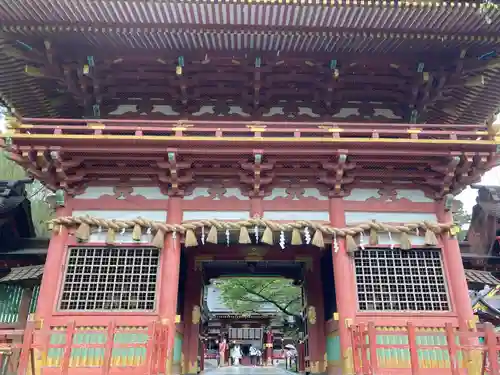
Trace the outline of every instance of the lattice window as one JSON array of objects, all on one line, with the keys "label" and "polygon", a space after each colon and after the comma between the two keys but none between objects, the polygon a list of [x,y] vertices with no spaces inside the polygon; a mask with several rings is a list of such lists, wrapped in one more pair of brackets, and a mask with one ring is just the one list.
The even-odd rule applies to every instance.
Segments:
[{"label": "lattice window", "polygon": [[356,252],[354,257],[359,311],[449,311],[450,307],[445,278],[442,264],[441,251],[425,249],[406,250],[374,249],[368,249]]},{"label": "lattice window", "polygon": [[99,248],[88,248],[70,248],[68,256],[64,282],[59,305],[60,310],[106,311],[113,310],[129,311],[134,310],[155,310],[156,287],[159,263],[159,250],[151,248]]}]

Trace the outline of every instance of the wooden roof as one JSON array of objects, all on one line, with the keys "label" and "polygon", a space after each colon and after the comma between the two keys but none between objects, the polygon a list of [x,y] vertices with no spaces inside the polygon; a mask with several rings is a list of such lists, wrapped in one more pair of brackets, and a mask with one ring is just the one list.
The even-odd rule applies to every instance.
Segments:
[{"label": "wooden roof", "polygon": [[0,13],[5,29],[11,26],[30,25],[52,26],[59,24],[96,24],[146,28],[154,26],[167,27],[171,25],[196,29],[205,25],[242,26],[279,26],[372,29],[390,28],[394,30],[419,31],[434,29],[435,32],[496,34],[500,20],[500,10],[493,0],[490,5],[479,1],[415,1],[309,0],[192,0],[157,0],[153,1],[135,0],[49,0],[43,1],[20,0],[2,2]]},{"label": "wooden roof", "polygon": [[[35,117],[56,116],[76,117],[89,116],[88,108],[98,105],[98,115],[105,116],[123,106],[141,107],[136,113],[156,114],[143,108],[166,105],[180,117],[192,116],[211,101],[236,107],[250,117],[259,118],[277,105],[280,97],[287,106],[308,108],[322,120],[339,113],[349,103],[362,103],[359,116],[364,119],[377,119],[381,110],[390,109],[397,120],[412,121],[413,109],[418,111],[418,122],[449,123],[482,123],[497,109],[500,86],[500,61],[495,56],[500,40],[500,11],[495,4],[486,5],[475,2],[436,2],[336,1],[323,0],[199,1],[67,0],[36,1],[21,0],[14,2],[2,2],[0,10],[0,97],[22,115]],[[93,60],[90,72],[83,78],[80,69],[89,57]],[[180,57],[183,62],[183,78],[175,73]],[[161,93],[162,101],[150,102]],[[286,116],[301,109],[286,110]]]}]

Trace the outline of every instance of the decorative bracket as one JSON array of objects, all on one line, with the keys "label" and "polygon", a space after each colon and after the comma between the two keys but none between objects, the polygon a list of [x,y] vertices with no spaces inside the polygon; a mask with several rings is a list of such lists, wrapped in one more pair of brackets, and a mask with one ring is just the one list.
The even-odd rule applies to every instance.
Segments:
[{"label": "decorative bracket", "polygon": [[182,162],[178,161],[178,154],[176,149],[167,149],[167,161],[157,162],[157,166],[161,169],[168,170],[168,175],[160,175],[158,179],[161,182],[169,184],[168,193],[169,196],[181,196],[184,194],[184,190],[180,187],[187,185],[186,184],[193,181],[193,173],[187,173],[181,176],[181,171],[191,168],[192,163],[188,162]]},{"label": "decorative bracket", "polygon": [[330,188],[329,195],[332,197],[343,196],[345,192],[344,189],[344,185],[354,182],[354,177],[348,177],[344,175],[346,171],[354,169],[355,165],[354,163],[347,163],[347,150],[340,150],[336,163],[326,162],[321,165],[326,172],[319,179],[320,182],[326,185]]},{"label": "decorative bracket", "polygon": [[272,182],[274,177],[271,173],[269,176],[262,176],[263,172],[271,171],[274,166],[272,163],[263,163],[263,150],[254,150],[254,158],[253,163],[251,162],[241,163],[241,168],[247,173],[240,173],[240,180],[243,184],[252,186],[248,194],[248,195],[255,197],[264,195],[263,186],[268,185]]},{"label": "decorative bracket", "polygon": [[436,193],[436,198],[441,199],[452,191],[452,187],[456,179],[456,170],[459,165],[461,160],[460,153],[452,153],[447,165],[439,166],[432,167],[433,170],[444,174],[443,178],[430,180],[426,181],[431,185],[436,185],[440,186],[440,190]]}]

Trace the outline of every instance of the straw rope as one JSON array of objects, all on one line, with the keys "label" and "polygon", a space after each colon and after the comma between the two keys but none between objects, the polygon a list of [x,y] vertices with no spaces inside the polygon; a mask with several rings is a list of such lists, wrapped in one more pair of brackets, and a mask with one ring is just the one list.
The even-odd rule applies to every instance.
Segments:
[{"label": "straw rope", "polygon": [[53,219],[48,224],[54,228],[62,226],[67,227],[79,227],[76,233],[77,239],[83,242],[88,241],[92,226],[109,230],[107,243],[114,243],[114,233],[133,228],[133,240],[139,240],[144,228],[150,228],[156,234],[153,246],[162,247],[165,234],[174,232],[184,234],[186,247],[199,245],[194,232],[199,229],[209,227],[210,229],[206,242],[217,243],[217,232],[228,230],[240,230],[240,243],[249,243],[248,228],[261,227],[266,228],[260,241],[269,244],[273,244],[273,232],[292,232],[292,244],[297,245],[301,244],[300,230],[307,228],[314,230],[312,244],[319,247],[324,247],[323,235],[345,238],[348,251],[353,251],[358,247],[353,238],[365,232],[370,230],[370,245],[377,244],[377,232],[386,232],[401,236],[401,248],[410,248],[409,235],[421,230],[425,235],[425,242],[429,245],[437,245],[438,242],[436,236],[449,231],[453,228],[453,223],[434,223],[423,221],[398,225],[369,221],[346,227],[340,228],[312,221],[302,220],[286,223],[280,223],[258,217],[240,221],[230,222],[213,219],[207,220],[189,221],[178,224],[172,224],[140,218],[125,220],[104,219],[88,216],[69,216]]},{"label": "straw rope", "polygon": [[53,219],[49,223],[53,225],[62,225],[68,227],[77,226],[83,223],[91,226],[104,228],[106,229],[111,228],[117,231],[124,229],[130,229],[138,225],[143,228],[151,228],[155,230],[161,230],[167,233],[174,232],[183,233],[189,230],[196,230],[205,227],[214,227],[220,230],[230,229],[229,230],[239,229],[242,227],[267,227],[274,231],[291,231],[294,229],[302,229],[306,227],[316,230],[320,230],[325,235],[344,237],[348,235],[355,236],[362,232],[368,231],[373,229],[378,232],[405,233],[409,234],[414,233],[417,229],[424,230],[430,230],[436,234],[440,234],[451,229],[454,223],[432,223],[427,221],[423,221],[398,225],[394,225],[372,221],[360,223],[353,226],[341,228],[333,227],[327,224],[322,224],[314,221],[302,220],[286,223],[281,223],[261,218],[251,218],[243,221],[229,222],[215,219],[184,222],[180,224],[169,224],[162,222],[139,218],[128,220],[116,220],[104,219],[86,216],[73,217],[69,216]]}]

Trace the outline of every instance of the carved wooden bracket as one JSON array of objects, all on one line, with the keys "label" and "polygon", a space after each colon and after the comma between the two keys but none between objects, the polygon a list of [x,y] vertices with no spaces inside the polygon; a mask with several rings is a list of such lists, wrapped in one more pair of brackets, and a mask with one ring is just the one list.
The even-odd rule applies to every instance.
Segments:
[{"label": "carved wooden bracket", "polygon": [[193,173],[191,172],[182,172],[190,169],[192,165],[190,162],[183,162],[178,160],[178,154],[176,149],[167,149],[168,155],[167,153],[168,159],[164,161],[157,162],[157,166],[161,169],[166,171],[164,175],[159,175],[158,180],[162,183],[168,184],[167,194],[171,196],[181,196],[185,194],[183,189],[186,185],[194,180]]},{"label": "carved wooden bracket", "polygon": [[274,176],[271,172],[265,176],[263,174],[266,172],[270,172],[274,167],[274,163],[263,163],[263,150],[254,150],[254,158],[253,162],[249,162],[241,163],[241,167],[244,172],[240,174],[240,181],[245,185],[250,185],[250,189],[247,195],[254,197],[260,197],[264,195],[264,187],[272,183]]},{"label": "carved wooden bracket", "polygon": [[347,150],[340,150],[336,162],[326,162],[322,164],[322,168],[327,172],[320,176],[319,181],[329,187],[329,196],[336,197],[345,195],[345,191],[344,188],[346,184],[350,184],[354,181],[354,177],[349,177],[345,175],[346,171],[354,169],[356,163],[347,163]]},{"label": "carved wooden bracket", "polygon": [[456,181],[456,174],[457,168],[461,161],[461,157],[459,152],[452,152],[447,164],[438,166],[431,166],[431,169],[435,171],[443,174],[443,177],[439,179],[427,179],[426,181],[429,185],[433,185],[438,186],[438,190],[434,198],[440,199],[451,192],[453,185]]}]

